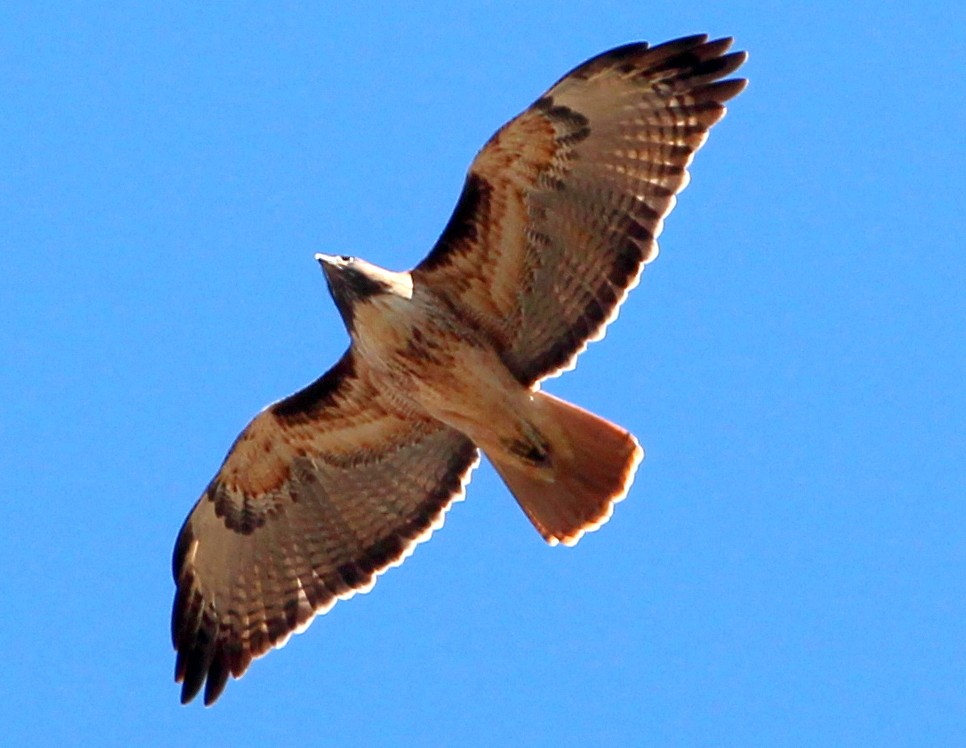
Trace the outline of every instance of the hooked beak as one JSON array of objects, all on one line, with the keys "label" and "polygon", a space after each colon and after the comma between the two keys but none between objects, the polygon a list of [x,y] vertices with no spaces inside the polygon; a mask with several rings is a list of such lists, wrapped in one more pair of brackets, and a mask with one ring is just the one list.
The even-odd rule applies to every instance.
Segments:
[{"label": "hooked beak", "polygon": [[316,253],[314,258],[320,265],[327,278],[330,278],[340,270],[345,267],[348,263],[347,259],[339,256]]}]

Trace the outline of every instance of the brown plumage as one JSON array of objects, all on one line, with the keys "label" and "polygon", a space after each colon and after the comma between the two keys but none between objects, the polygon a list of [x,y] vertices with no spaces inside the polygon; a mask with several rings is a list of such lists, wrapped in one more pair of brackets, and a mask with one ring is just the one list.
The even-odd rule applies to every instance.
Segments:
[{"label": "brown plumage", "polygon": [[220,696],[229,676],[240,677],[254,658],[281,644],[340,599],[371,587],[377,574],[400,562],[442,522],[443,514],[462,494],[481,451],[485,452],[535,527],[548,542],[571,544],[609,518],[614,503],[625,496],[644,452],[628,431],[539,390],[540,381],[571,366],[588,341],[599,338],[645,265],[657,255],[656,238],[688,176],[686,167],[745,80],[720,80],[742,65],[745,53],[726,54],[732,40],[693,36],[651,48],[643,42],[613,49],[577,67],[490,139],[474,160],[455,211],[431,253],[410,273],[395,273],[356,259],[319,256],[331,292],[350,333],[352,345],[336,366],[305,389],[264,409],[240,435],[183,526],[174,553],[175,602],[171,627],[184,703],[204,687],[206,705]]}]

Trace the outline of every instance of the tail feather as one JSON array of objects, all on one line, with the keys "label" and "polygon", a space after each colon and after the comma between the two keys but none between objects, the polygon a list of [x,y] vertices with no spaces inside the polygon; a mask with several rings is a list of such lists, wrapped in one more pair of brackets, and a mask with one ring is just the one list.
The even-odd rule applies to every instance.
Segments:
[{"label": "tail feather", "polygon": [[530,520],[548,543],[573,545],[587,532],[598,528],[610,518],[614,504],[624,498],[632,482],[637,468],[643,457],[643,451],[634,436],[625,430],[587,411],[543,392],[535,392],[535,426],[549,446],[547,465],[521,459],[518,454],[498,449],[486,449],[487,455]]}]

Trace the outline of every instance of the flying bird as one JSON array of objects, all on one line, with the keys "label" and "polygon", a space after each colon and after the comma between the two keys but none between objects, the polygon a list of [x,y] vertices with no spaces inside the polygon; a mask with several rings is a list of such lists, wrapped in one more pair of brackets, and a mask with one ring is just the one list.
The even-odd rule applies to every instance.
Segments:
[{"label": "flying bird", "polygon": [[173,573],[177,588],[171,621],[182,704],[192,700],[203,687],[206,706],[218,699],[230,676],[240,677],[254,659],[279,646],[339,600],[371,588],[378,574],[399,563],[442,523],[444,512],[462,495],[482,450],[546,542],[570,545],[609,519],[614,503],[625,497],[644,451],[627,430],[540,390],[541,381],[571,367],[589,341],[599,339],[646,264],[657,256],[656,236],[689,178],[687,167],[730,100],[744,89],[745,79],[724,79],[746,60],[745,52],[728,53],[732,40],[697,35],[654,46],[635,42],[598,55],[566,74],[525,111],[498,130],[474,158],[452,216],[429,255],[409,272],[393,272],[353,257],[316,255],[352,343],[332,369],[300,391],[265,408],[244,429],[184,523],[174,550]]}]

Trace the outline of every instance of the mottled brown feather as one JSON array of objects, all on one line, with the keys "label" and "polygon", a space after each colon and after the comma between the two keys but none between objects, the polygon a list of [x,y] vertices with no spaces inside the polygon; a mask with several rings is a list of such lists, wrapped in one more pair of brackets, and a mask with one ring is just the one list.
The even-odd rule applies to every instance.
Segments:
[{"label": "mottled brown feather", "polygon": [[686,186],[691,158],[704,142],[709,128],[725,115],[724,103],[744,89],[744,80],[718,81],[742,65],[745,53],[726,54],[732,39],[709,41],[701,34],[649,48],[645,42],[625,45],[584,62],[562,78],[522,114],[500,129],[486,144],[472,164],[454,215],[428,257],[413,270],[414,282],[428,284],[478,323],[497,345],[507,366],[527,386],[569,367],[590,340],[600,338],[642,270],[657,254],[656,240],[679,192]]},{"label": "mottled brown feather", "polygon": [[260,413],[239,436],[221,468],[185,522],[175,548],[172,570],[178,587],[172,618],[172,639],[177,652],[175,679],[182,684],[182,702],[188,702],[204,687],[206,705],[218,698],[230,674],[238,678],[255,658],[280,645],[339,599],[370,588],[377,574],[401,560],[441,522],[443,512],[462,492],[479,454],[469,439],[431,419],[394,410],[369,383],[365,368],[356,363],[351,352],[321,380]]}]

